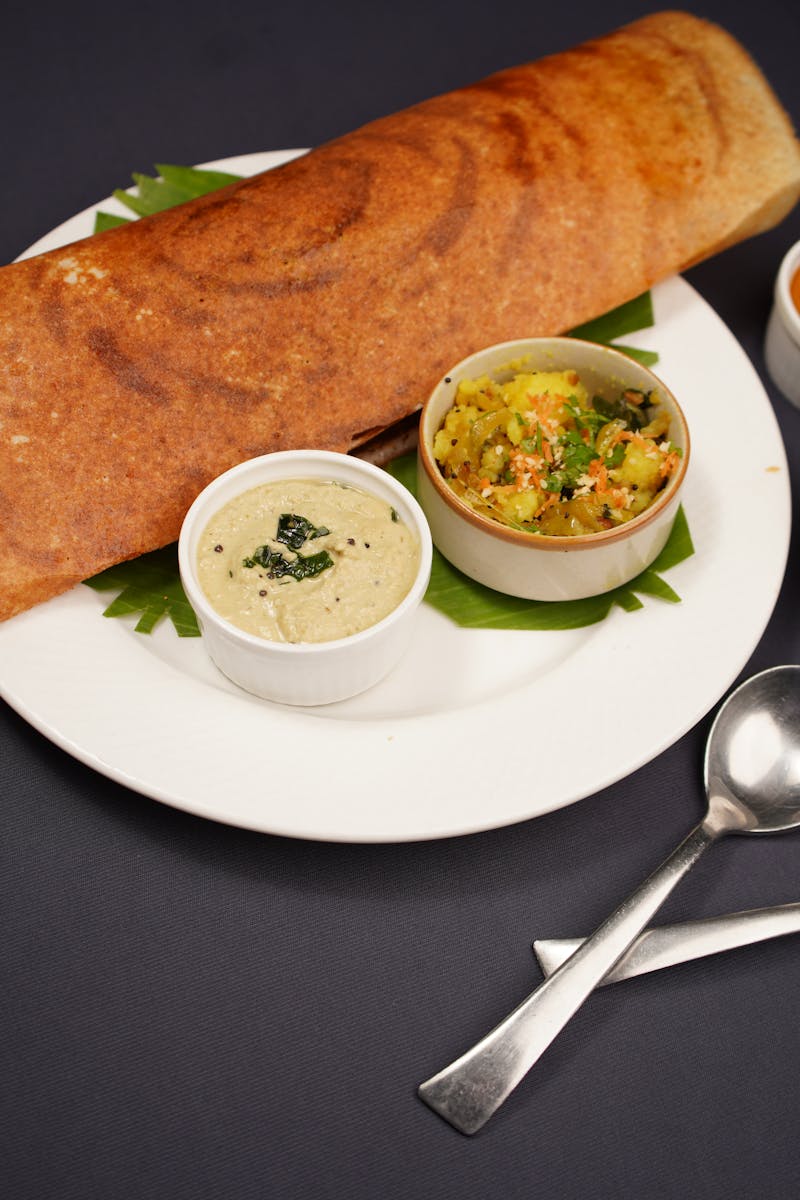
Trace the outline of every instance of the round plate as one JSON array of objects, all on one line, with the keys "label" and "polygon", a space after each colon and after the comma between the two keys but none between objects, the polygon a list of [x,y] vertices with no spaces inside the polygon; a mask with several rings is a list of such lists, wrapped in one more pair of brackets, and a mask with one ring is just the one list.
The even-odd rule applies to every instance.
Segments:
[{"label": "round plate", "polygon": [[[656,371],[682,402],[692,435],[692,460],[683,498],[696,553],[665,576],[683,599],[677,606],[646,597],[643,608],[631,614],[616,608],[604,622],[587,628],[556,633],[461,629],[423,604],[412,651],[391,677],[355,700],[307,711],[265,703],[237,690],[211,666],[200,639],[178,639],[166,622],[151,636],[136,634],[126,621],[102,619],[109,597],[83,586],[0,625],[0,695],[30,723],[70,754],[130,788],[191,813],[253,830],[313,839],[364,842],[407,841],[455,835],[511,824],[577,801],[627,775],[675,742],[715,704],[745,665],[772,614],[785,568],[790,532],[789,480],[784,448],[768,397],[746,355],[721,320],[684,280],[674,277],[654,289],[655,327],[629,340],[660,353]],[[109,199],[60,226],[25,253],[39,253],[92,233],[94,209],[126,211]],[[302,150],[251,155],[206,165],[248,175],[278,165]]]}]

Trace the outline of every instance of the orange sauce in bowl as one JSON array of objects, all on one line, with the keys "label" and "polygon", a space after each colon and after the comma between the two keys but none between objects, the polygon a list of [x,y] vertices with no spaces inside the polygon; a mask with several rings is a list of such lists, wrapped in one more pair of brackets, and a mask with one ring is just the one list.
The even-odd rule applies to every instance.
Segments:
[{"label": "orange sauce in bowl", "polygon": [[800,267],[795,270],[790,283],[790,296],[796,309],[800,314]]}]

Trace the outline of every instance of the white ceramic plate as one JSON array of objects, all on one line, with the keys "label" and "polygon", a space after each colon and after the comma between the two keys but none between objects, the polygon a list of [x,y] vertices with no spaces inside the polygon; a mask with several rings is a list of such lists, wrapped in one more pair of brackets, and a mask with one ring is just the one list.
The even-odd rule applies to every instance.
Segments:
[{"label": "white ceramic plate", "polygon": [[[0,695],[36,728],[72,755],[132,789],[189,812],[245,828],[313,839],[366,842],[406,841],[460,834],[511,824],[576,801],[629,774],[672,744],[711,709],[742,669],[769,620],[783,578],[790,534],[789,480],[784,448],[768,397],[746,355],[714,311],[679,277],[654,289],[656,327],[638,336],[636,344],[659,351],[658,372],[682,403],[692,432],[692,460],[683,499],[697,553],[666,576],[684,600],[677,607],[648,597],[638,612],[613,611],[606,621],[590,628],[554,633],[464,630],[423,604],[412,652],[389,678],[361,697],[324,708],[300,711],[257,700],[235,689],[210,665],[200,639],[179,640],[165,622],[152,636],[137,635],[126,621],[101,618],[109,598],[83,586],[0,625]],[[91,233],[93,208],[56,229],[27,253],[43,251]],[[210,165],[245,174],[272,167],[298,151],[237,158]]]}]

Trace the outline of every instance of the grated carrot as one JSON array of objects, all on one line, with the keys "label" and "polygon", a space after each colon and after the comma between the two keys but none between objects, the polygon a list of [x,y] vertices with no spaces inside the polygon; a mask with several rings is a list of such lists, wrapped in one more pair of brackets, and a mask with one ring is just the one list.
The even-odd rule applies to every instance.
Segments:
[{"label": "grated carrot", "polygon": [[660,468],[659,472],[662,478],[666,478],[674,472],[680,460],[679,456],[676,452],[672,451],[665,458]]},{"label": "grated carrot", "polygon": [[594,458],[589,465],[588,472],[596,481],[596,491],[606,491],[608,487],[608,480],[607,469],[600,458]]}]

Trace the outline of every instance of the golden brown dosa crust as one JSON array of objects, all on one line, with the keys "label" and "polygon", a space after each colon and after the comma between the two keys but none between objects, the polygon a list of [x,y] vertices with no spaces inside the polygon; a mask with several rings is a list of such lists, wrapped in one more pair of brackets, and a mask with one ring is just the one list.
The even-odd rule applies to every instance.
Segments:
[{"label": "golden brown dosa crust", "polygon": [[740,46],[718,28],[681,13],[661,13],[571,51],[519,67],[368,125],[280,168],[198,201],[0,270],[0,620],[46,599],[104,568],[176,539],[185,509],[205,483],[235,462],[268,451],[307,445],[349,450],[418,406],[447,366],[481,346],[505,339],[562,332],[640,293],[660,279],[780,220],[800,194],[800,153],[787,118],[758,70]]}]

